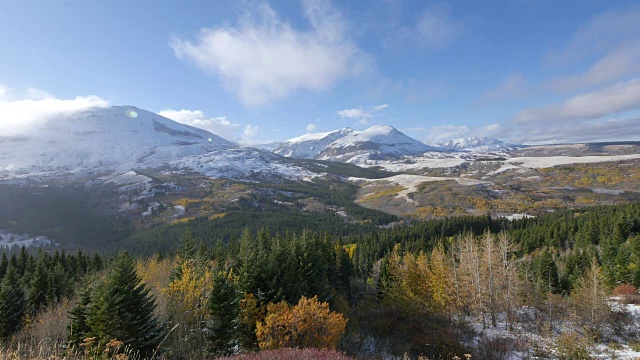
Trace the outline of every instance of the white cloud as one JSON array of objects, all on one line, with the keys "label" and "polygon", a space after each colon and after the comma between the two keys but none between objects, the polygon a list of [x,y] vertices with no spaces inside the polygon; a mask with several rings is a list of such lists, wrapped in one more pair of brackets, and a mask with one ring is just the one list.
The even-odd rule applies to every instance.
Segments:
[{"label": "white cloud", "polygon": [[518,125],[504,128],[499,134],[504,137],[515,143],[538,144],[563,143],[593,142],[604,141],[637,141],[640,137],[640,118],[634,117],[621,119],[602,119],[582,121],[577,124],[574,122],[562,122],[547,124],[544,126],[528,125],[530,126]]},{"label": "white cloud", "polygon": [[632,6],[618,7],[593,17],[593,18],[577,31],[572,40],[564,49],[550,53],[546,58],[546,62],[550,64],[560,64],[577,60],[594,53],[606,53],[612,50],[618,49],[627,44],[638,42],[637,31],[637,24],[640,23],[640,6],[634,5]]},{"label": "white cloud", "polygon": [[192,63],[203,71],[220,76],[226,88],[238,96],[243,103],[250,105],[258,105],[282,98],[298,90],[316,91],[326,89],[341,80],[355,75],[371,67],[371,60],[349,37],[346,20],[327,0],[302,0],[304,14],[311,26],[310,31],[296,29],[289,23],[280,19],[271,7],[265,3],[249,3],[236,26],[227,25],[201,30],[194,41],[171,37],[170,44],[178,58]]},{"label": "white cloud", "polygon": [[461,126],[447,125],[441,125],[428,128],[423,131],[428,131],[428,135],[422,140],[427,144],[432,145],[437,145],[443,142],[448,140],[461,138],[466,136],[470,134],[471,128],[465,125]]},{"label": "white cloud", "polygon": [[357,108],[349,109],[345,109],[337,111],[337,115],[342,118],[346,118],[356,120],[363,124],[368,124],[370,120],[374,117],[380,112],[388,108],[389,104],[381,104],[381,105],[361,107]]},{"label": "white cloud", "polygon": [[247,145],[252,145],[257,144],[263,142],[256,139],[254,139],[258,136],[259,132],[259,127],[260,126],[248,124],[250,125],[245,125],[240,141],[240,143]]},{"label": "white cloud", "polygon": [[314,124],[308,124],[306,127],[307,134],[308,133],[310,133],[314,131],[315,130],[317,126]]},{"label": "white cloud", "polygon": [[626,76],[640,73],[640,42],[634,44],[630,44],[614,50],[604,56],[590,67],[586,72],[581,74],[561,77],[547,81],[543,86],[550,89],[561,92],[565,92],[590,86],[598,85],[621,79]]},{"label": "white cloud", "polygon": [[84,110],[93,107],[105,107],[109,105],[107,101],[95,95],[83,96],[79,96],[72,99],[59,99],[43,91],[35,89],[28,89],[23,95],[7,86],[0,84],[0,136],[13,136],[23,134],[29,131],[33,126],[47,121],[57,116]]},{"label": "white cloud", "polygon": [[158,112],[159,115],[163,116],[175,121],[188,125],[200,128],[211,132],[228,140],[234,141],[238,141],[241,125],[233,123],[223,116],[219,117],[206,117],[204,113],[200,110],[174,110],[168,109]]},{"label": "white cloud", "polygon": [[[466,125],[440,125],[429,127],[416,127],[403,129],[402,131],[416,134],[416,137],[421,137],[424,143],[430,145],[439,145],[449,140],[453,140],[468,137],[485,137],[483,136],[494,137],[501,129],[501,124],[490,124],[482,127],[470,127]],[[426,137],[417,135],[424,132],[428,133]]]},{"label": "white cloud", "polygon": [[11,88],[3,84],[0,84],[0,101],[4,100],[8,98],[11,91]]},{"label": "white cloud", "polygon": [[622,82],[591,92],[580,94],[573,97],[561,104],[546,107],[526,109],[517,114],[513,120],[517,123],[538,123],[542,122],[546,123],[558,121],[570,121],[590,119],[594,119],[614,114],[620,112],[640,108],[640,78],[636,78],[628,81]]},{"label": "white cloud", "polygon": [[453,19],[451,16],[451,9],[447,5],[430,3],[426,8],[417,22],[415,31],[418,38],[430,47],[434,49],[440,49],[446,47],[460,35],[463,33],[463,26],[461,22]]},{"label": "white cloud", "polygon": [[640,6],[636,5],[618,7],[595,16],[577,31],[568,45],[547,55],[546,63],[550,65],[563,65],[578,61],[589,61],[593,58],[599,59],[584,72],[552,79],[542,84],[543,91],[549,89],[560,92],[565,92],[596,85],[601,85],[640,74],[640,39],[637,35],[637,25],[640,21]]}]

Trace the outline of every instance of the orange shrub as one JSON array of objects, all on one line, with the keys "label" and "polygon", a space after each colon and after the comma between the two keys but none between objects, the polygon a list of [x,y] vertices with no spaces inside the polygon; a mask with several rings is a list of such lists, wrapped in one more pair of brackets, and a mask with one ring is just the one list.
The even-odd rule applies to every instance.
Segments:
[{"label": "orange shrub", "polygon": [[320,303],[316,297],[309,299],[303,296],[296,306],[292,306],[283,301],[276,304],[271,303],[267,305],[267,314],[263,322],[257,323],[256,333],[260,349],[294,348],[336,348],[341,337],[345,331],[346,321],[341,313],[330,312],[328,302]]},{"label": "orange shrub", "polygon": [[632,304],[640,304],[640,295],[638,294],[638,290],[634,285],[628,284],[623,284],[616,286],[613,290],[613,295],[621,298],[621,303]]}]

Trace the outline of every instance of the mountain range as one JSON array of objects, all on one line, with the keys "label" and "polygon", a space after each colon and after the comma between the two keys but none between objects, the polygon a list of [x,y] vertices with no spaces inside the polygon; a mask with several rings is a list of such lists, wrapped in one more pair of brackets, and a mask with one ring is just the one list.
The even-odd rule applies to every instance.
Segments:
[{"label": "mountain range", "polygon": [[29,132],[18,136],[0,137],[0,179],[65,177],[84,178],[147,168],[196,172],[214,177],[243,178],[262,175],[274,175],[296,178],[310,174],[279,156],[265,150],[238,146],[210,132],[176,122],[149,111],[130,106],[115,106],[107,108],[95,108],[43,120],[33,125]]},{"label": "mountain range", "polygon": [[635,152],[635,145],[600,145],[596,147],[581,147],[577,145],[535,146],[530,147],[511,144],[485,137],[474,137],[443,142],[436,146],[430,146],[410,137],[391,126],[376,125],[362,131],[346,128],[324,133],[310,133],[278,143],[252,147],[237,145],[208,131],[179,123],[149,111],[130,106],[115,106],[106,108],[93,108],[42,120],[32,125],[29,131],[20,135],[0,136],[0,180],[63,178],[83,179],[150,169],[167,173],[193,173],[215,178],[251,180],[282,178],[302,180],[324,175],[323,165],[314,161],[342,162],[366,167],[377,166],[396,172],[411,171],[415,172],[428,168],[447,168],[460,165],[467,161],[494,159],[499,161],[518,162],[517,158],[532,156],[539,157],[565,155],[577,156],[590,155],[611,155],[622,156]]},{"label": "mountain range", "polygon": [[346,128],[327,133],[312,133],[284,141],[274,152],[287,157],[293,157],[343,162],[348,163],[360,163],[366,160],[396,160],[406,156],[415,156],[431,151],[438,151],[439,149],[426,145],[404,134],[391,126],[381,125],[376,125],[362,131],[357,131],[350,128]]},{"label": "mountain range", "polygon": [[317,175],[287,158],[311,159],[360,164],[370,160],[397,160],[430,152],[441,152],[449,150],[466,151],[465,145],[475,149],[509,149],[508,145],[499,141],[484,138],[472,141],[447,143],[440,147],[429,146],[404,134],[391,126],[377,125],[362,131],[346,128],[330,132],[307,134],[262,148],[239,146],[210,132],[176,122],[149,111],[130,106],[115,106],[106,108],[94,108],[42,120],[34,124],[29,131],[21,135],[0,137],[0,179],[67,177],[88,177],[148,168],[170,171],[194,172],[213,177],[241,178],[264,177],[304,178]]}]

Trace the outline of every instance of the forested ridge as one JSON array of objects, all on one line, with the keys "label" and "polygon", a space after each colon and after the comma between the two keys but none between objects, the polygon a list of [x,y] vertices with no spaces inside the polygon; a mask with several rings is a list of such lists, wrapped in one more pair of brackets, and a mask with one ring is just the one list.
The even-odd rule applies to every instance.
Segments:
[{"label": "forested ridge", "polygon": [[[475,358],[501,358],[499,352],[523,351],[514,341],[480,336],[477,329],[503,328],[507,331],[525,331],[542,336],[557,334],[551,343],[537,347],[532,344],[520,346],[551,357],[565,352],[569,358],[590,358],[577,356],[594,343],[616,341],[631,346],[638,329],[631,329],[629,316],[606,304],[612,292],[632,300],[640,283],[640,203],[562,211],[515,221],[487,216],[445,218],[383,229],[371,223],[338,224],[331,219],[304,214],[310,219],[262,226],[257,212],[251,220],[229,217],[222,230],[220,222],[201,219],[179,224],[142,232],[126,241],[128,253],[97,255],[11,251],[1,261],[0,310],[4,318],[2,341],[7,352],[25,356],[36,347],[54,356],[133,356],[175,358],[207,358],[283,348],[336,348],[350,356],[376,358],[386,355],[448,359],[470,353]],[[154,236],[163,236],[155,249]]]}]

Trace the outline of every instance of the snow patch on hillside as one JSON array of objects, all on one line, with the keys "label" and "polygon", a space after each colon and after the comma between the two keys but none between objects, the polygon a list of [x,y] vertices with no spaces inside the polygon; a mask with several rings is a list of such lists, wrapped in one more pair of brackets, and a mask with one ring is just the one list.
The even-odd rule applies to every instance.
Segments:
[{"label": "snow patch on hillside", "polygon": [[622,161],[636,159],[640,159],[640,154],[629,154],[627,155],[597,156],[587,156],[575,157],[565,156],[543,157],[521,157],[511,158],[504,161],[502,166],[497,170],[488,174],[489,175],[493,175],[514,169],[530,169],[545,168],[563,165],[576,164],[581,164],[605,162]]},{"label": "snow patch on hillside", "polygon": [[12,247],[16,246],[17,248],[34,246],[37,247],[45,246],[55,244],[52,240],[45,236],[33,236],[25,234],[14,234],[0,229],[0,249],[9,249]]},{"label": "snow patch on hillside", "polygon": [[237,148],[233,149],[214,151],[201,155],[191,156],[169,162],[168,165],[180,171],[190,171],[200,173],[207,176],[215,178],[228,178],[241,180],[248,179],[250,180],[257,177],[264,178],[281,178],[307,180],[325,175],[311,172],[301,167],[292,164],[282,157],[273,153],[253,148]]}]

